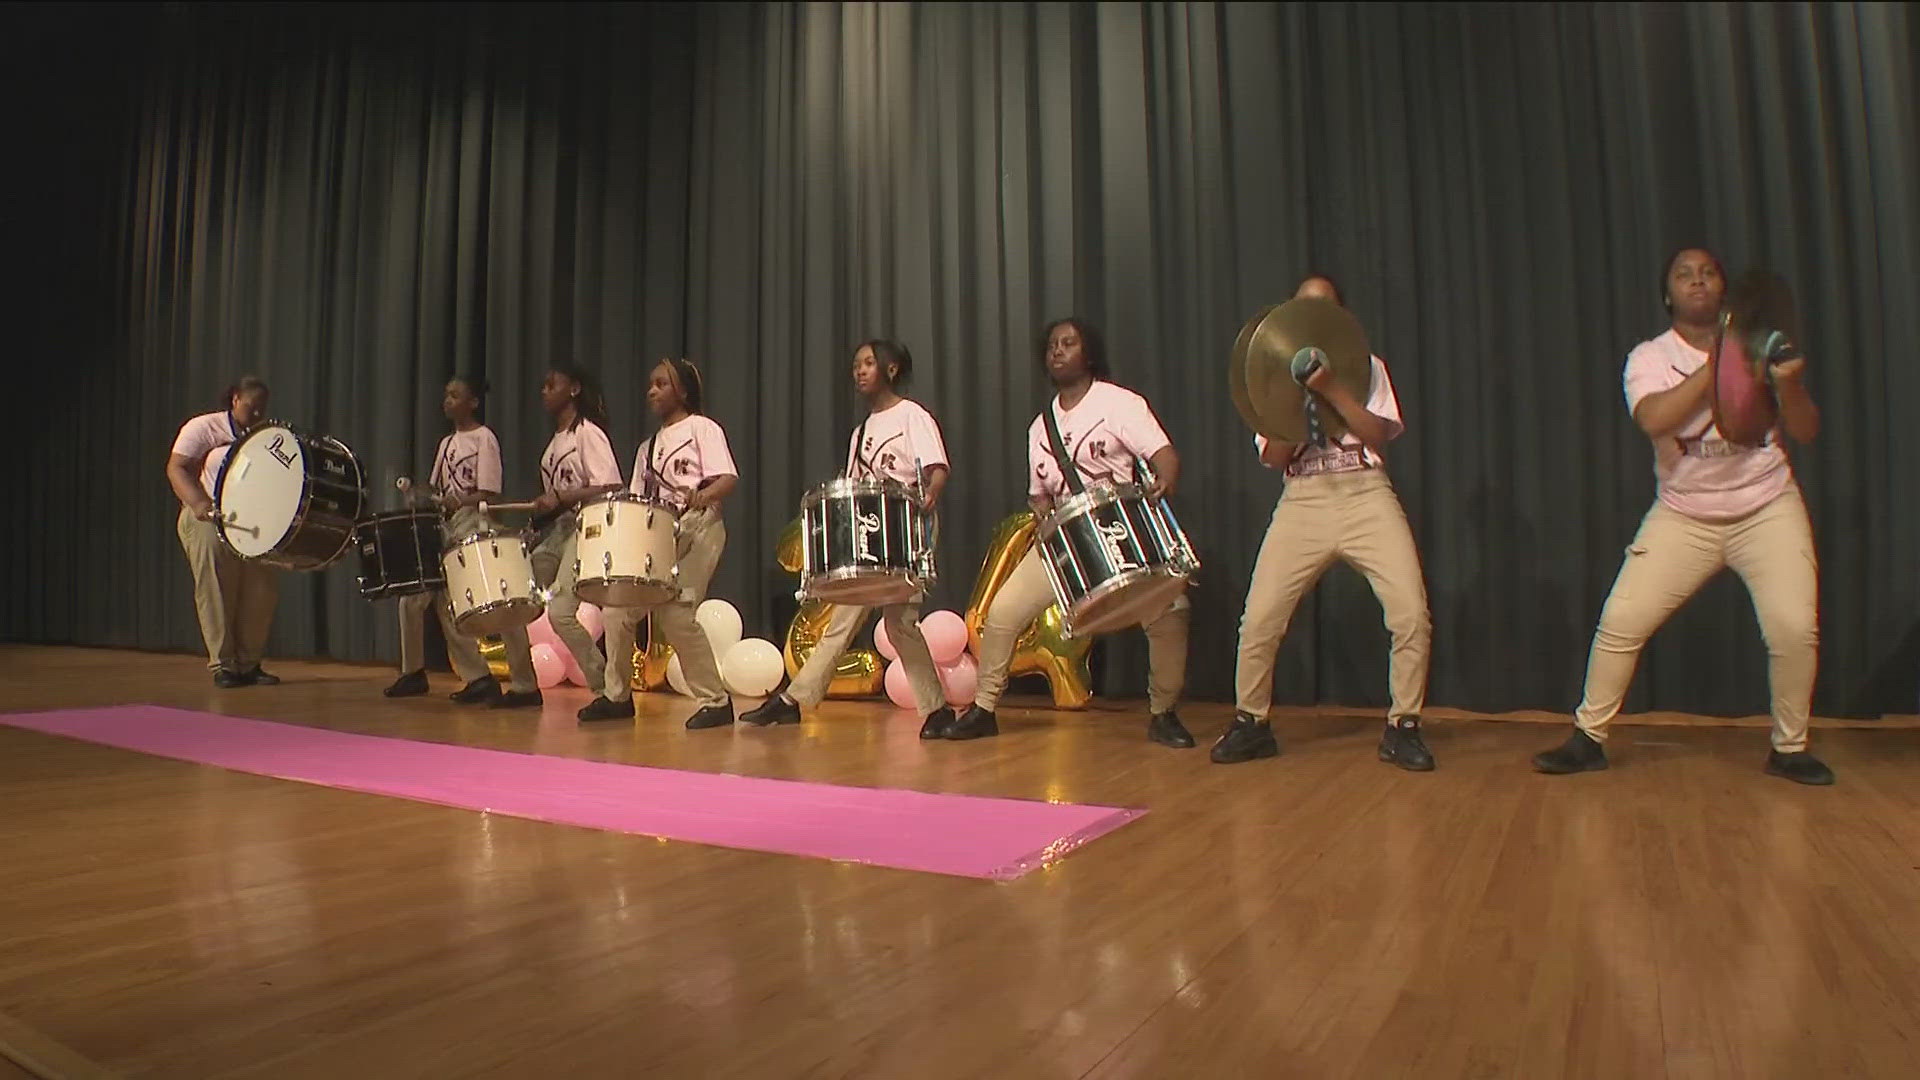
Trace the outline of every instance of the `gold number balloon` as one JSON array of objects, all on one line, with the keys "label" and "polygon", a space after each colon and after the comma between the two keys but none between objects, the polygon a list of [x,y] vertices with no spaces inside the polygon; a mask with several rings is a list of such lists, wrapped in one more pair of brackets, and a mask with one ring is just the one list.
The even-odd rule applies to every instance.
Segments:
[{"label": "gold number balloon", "polygon": [[[827,696],[833,698],[865,697],[877,694],[883,686],[885,661],[878,653],[863,649],[848,649],[837,660],[833,677],[828,683]],[[816,648],[837,606],[818,601],[803,601],[786,633],[783,654],[788,678],[795,678]],[[783,530],[776,546],[776,563],[789,573],[798,574],[803,567],[801,521],[797,518]]]},{"label": "gold number balloon", "polygon": [[[1050,606],[1017,637],[1008,675],[1037,673],[1048,679],[1055,707],[1070,709],[1083,708],[1092,697],[1087,657],[1092,645],[1091,638],[1071,639],[1065,632],[1062,614],[1057,605]],[[964,619],[975,656],[981,651],[980,632],[992,601],[1032,545],[1038,527],[1032,512],[1022,511],[1003,520],[994,531]]]},{"label": "gold number balloon", "polygon": [[[631,662],[630,686],[637,691],[652,691],[667,685],[666,670],[674,652],[670,645],[652,640],[651,619],[647,620],[648,638],[645,646],[637,646]],[[480,639],[479,650],[494,678],[505,681],[511,677],[503,639],[493,634]]]}]

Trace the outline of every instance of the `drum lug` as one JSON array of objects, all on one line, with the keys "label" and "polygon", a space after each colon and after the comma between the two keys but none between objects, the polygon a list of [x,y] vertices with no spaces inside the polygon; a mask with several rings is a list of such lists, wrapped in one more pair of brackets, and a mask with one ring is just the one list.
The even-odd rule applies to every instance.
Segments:
[{"label": "drum lug", "polygon": [[457,549],[455,552],[456,558],[460,567],[464,568],[466,565],[464,554],[464,549]]},{"label": "drum lug", "polygon": [[505,597],[510,595],[507,579],[502,578],[499,583],[501,596]]},{"label": "drum lug", "polygon": [[603,552],[603,573],[611,576],[612,558],[612,554],[610,550]]},{"label": "drum lug", "polygon": [[491,552],[494,557],[498,558],[500,553],[497,539],[496,541],[491,541]]},{"label": "drum lug", "polygon": [[610,528],[614,522],[614,503],[610,502],[606,505],[605,512],[605,521]]},{"label": "drum lug", "polygon": [[650,576],[653,569],[653,555],[649,552],[644,559],[643,573]]},{"label": "drum lug", "polygon": [[581,568],[581,562],[577,557],[573,562],[572,567],[573,576],[577,581]]},{"label": "drum lug", "polygon": [[473,593],[471,588],[464,589],[466,605],[470,610],[474,605],[474,600]]}]

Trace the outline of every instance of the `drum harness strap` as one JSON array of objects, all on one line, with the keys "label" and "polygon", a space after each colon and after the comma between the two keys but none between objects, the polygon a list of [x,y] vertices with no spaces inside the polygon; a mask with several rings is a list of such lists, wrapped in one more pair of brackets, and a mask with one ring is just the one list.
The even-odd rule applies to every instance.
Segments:
[{"label": "drum harness strap", "polygon": [[1054,416],[1052,402],[1048,402],[1043,408],[1042,414],[1053,454],[1062,472],[1063,480],[1069,491],[1076,495],[1084,492],[1085,486],[1077,468],[1071,461]]}]

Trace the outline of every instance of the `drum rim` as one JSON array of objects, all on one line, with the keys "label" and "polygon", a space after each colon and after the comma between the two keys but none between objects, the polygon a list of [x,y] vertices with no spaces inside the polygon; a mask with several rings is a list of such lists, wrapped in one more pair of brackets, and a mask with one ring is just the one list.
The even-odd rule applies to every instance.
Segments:
[{"label": "drum rim", "polygon": [[456,629],[465,630],[462,621],[487,614],[508,606],[518,604],[531,604],[538,610],[544,610],[547,604],[536,596],[523,597],[508,597],[488,602],[455,614],[454,621]]},{"label": "drum rim", "polygon": [[600,493],[579,503],[575,509],[576,515],[585,512],[588,508],[598,505],[614,503],[632,503],[664,510],[676,516],[680,514],[680,510],[671,503],[660,497],[650,497],[627,490]]},{"label": "drum rim", "polygon": [[519,530],[492,529],[472,534],[456,541],[449,541],[442,551],[442,557],[471,544],[482,540],[511,539],[519,542],[524,553],[531,554],[532,546],[528,544],[525,535]]},{"label": "drum rim", "polygon": [[874,582],[898,582],[907,586],[911,595],[924,595],[934,579],[923,578],[910,571],[894,570],[879,572],[857,568],[841,568],[836,570],[819,572],[808,576],[801,586],[800,591],[803,599],[820,599],[824,602],[845,604],[844,602],[815,596],[813,590],[819,584],[833,584],[864,579]]},{"label": "drum rim", "polygon": [[678,567],[676,563],[671,571],[674,576],[670,579],[652,578],[639,575],[603,575],[591,577],[575,577],[575,589],[582,585],[639,584],[654,584],[669,588],[677,592],[679,588],[677,575]]},{"label": "drum rim", "polygon": [[[1182,581],[1189,589],[1192,585],[1192,573],[1165,566],[1149,566],[1123,572],[1101,583],[1070,604],[1061,605],[1063,627],[1071,637],[1079,632],[1074,626],[1076,611],[1119,590],[1153,578]],[[1056,592],[1056,602],[1060,599]]]},{"label": "drum rim", "polygon": [[894,495],[917,506],[919,502],[906,485],[892,478],[850,477],[843,476],[822,483],[807,492],[802,501],[802,507],[807,508],[826,500],[861,495]]},{"label": "drum rim", "polygon": [[1144,489],[1133,483],[1116,484],[1108,481],[1099,481],[1057,504],[1041,526],[1041,539],[1055,534],[1062,523],[1084,516],[1096,509],[1134,498],[1150,503]]}]

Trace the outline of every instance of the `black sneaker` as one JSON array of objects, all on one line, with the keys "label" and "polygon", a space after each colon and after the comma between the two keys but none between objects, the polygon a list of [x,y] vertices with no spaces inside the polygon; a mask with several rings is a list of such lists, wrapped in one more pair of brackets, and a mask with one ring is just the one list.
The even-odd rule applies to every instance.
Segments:
[{"label": "black sneaker", "polygon": [[262,667],[257,665],[244,675],[250,685],[271,686],[280,684],[282,680],[278,677],[264,671]]},{"label": "black sneaker", "polygon": [[1609,764],[1602,745],[1577,727],[1564,743],[1552,750],[1535,755],[1533,765],[1536,771],[1549,774],[1567,774],[1608,769]]},{"label": "black sneaker", "polygon": [[1764,770],[1767,774],[1782,777],[1801,784],[1817,786],[1832,785],[1835,781],[1835,776],[1829,767],[1806,751],[1786,753],[1770,751]]},{"label": "black sneaker", "polygon": [[1176,712],[1170,710],[1164,713],[1151,715],[1147,731],[1149,740],[1160,745],[1176,748],[1193,748],[1196,744],[1194,738],[1181,722]]},{"label": "black sneaker", "polygon": [[603,696],[597,696],[594,700],[577,712],[577,721],[585,723],[607,720],[630,719],[635,715],[634,705],[631,699],[615,702]]},{"label": "black sneaker", "polygon": [[428,677],[423,669],[401,675],[388,687],[383,691],[384,697],[395,698],[425,695],[429,690]]},{"label": "black sneaker", "polygon": [[925,740],[943,739],[956,722],[956,717],[951,707],[944,706],[927,715],[919,732],[919,738]]},{"label": "black sneaker", "polygon": [[775,694],[767,699],[761,706],[738,716],[738,722],[754,726],[763,726],[797,724],[801,722],[802,714],[799,706],[780,694]]},{"label": "black sneaker", "polygon": [[244,674],[224,667],[215,670],[212,677],[215,686],[222,689],[233,688],[239,688],[253,685],[252,681]]},{"label": "black sneaker", "polygon": [[733,725],[736,719],[732,703],[730,701],[704,707],[694,713],[684,724],[688,730],[700,730]]},{"label": "black sneaker", "polygon": [[449,695],[450,700],[459,704],[490,704],[501,696],[502,692],[499,682],[491,674],[474,680],[461,689]]},{"label": "black sneaker", "polygon": [[1244,713],[1238,713],[1228,731],[1213,745],[1210,754],[1213,763],[1225,764],[1240,763],[1260,758],[1276,757],[1281,749],[1267,719],[1258,720]]},{"label": "black sneaker", "polygon": [[969,707],[967,711],[947,726],[942,738],[954,741],[963,741],[998,735],[997,717],[995,712],[982,709],[976,705]]},{"label": "black sneaker", "polygon": [[539,708],[543,706],[543,695],[539,690],[525,692],[511,691],[500,694],[490,702],[490,707],[496,709]]},{"label": "black sneaker", "polygon": [[1434,758],[1422,739],[1417,716],[1388,722],[1381,738],[1378,754],[1380,760],[1393,764],[1405,770],[1418,772],[1431,771],[1435,768]]}]

